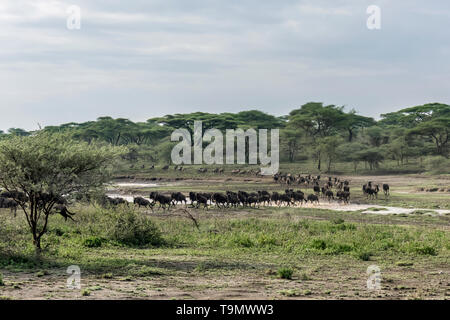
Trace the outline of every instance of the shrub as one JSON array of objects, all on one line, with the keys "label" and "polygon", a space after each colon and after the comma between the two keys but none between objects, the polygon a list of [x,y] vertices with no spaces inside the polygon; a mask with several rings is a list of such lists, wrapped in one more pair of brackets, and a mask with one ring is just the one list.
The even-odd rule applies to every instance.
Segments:
[{"label": "shrub", "polygon": [[253,247],[254,243],[253,242],[248,236],[244,235],[239,235],[233,239],[233,241],[236,245],[248,248]]},{"label": "shrub", "polygon": [[311,243],[311,247],[315,249],[321,250],[325,250],[327,246],[326,242],[324,240],[320,239],[314,239]]},{"label": "shrub", "polygon": [[331,221],[335,224],[343,224],[345,221],[341,218],[336,218]]},{"label": "shrub", "polygon": [[110,238],[122,244],[139,246],[144,245],[152,245],[157,246],[163,244],[163,240],[160,232],[148,217],[142,215],[137,212],[127,208],[123,208],[113,212],[110,216],[111,222],[110,230],[108,232]]},{"label": "shrub", "polygon": [[422,247],[415,247],[414,250],[417,253],[421,255],[437,255],[437,253],[436,249],[430,246],[424,246]]},{"label": "shrub", "polygon": [[357,253],[358,260],[359,259],[363,261],[369,261],[371,256],[373,255],[369,252],[365,251],[360,251],[362,252]]},{"label": "shrub", "polygon": [[284,279],[288,279],[288,280],[292,279],[293,271],[291,268],[284,268],[286,267],[278,269],[277,274],[279,278]]},{"label": "shrub", "polygon": [[86,289],[83,289],[81,293],[82,296],[90,296],[91,293],[90,290]]},{"label": "shrub", "polygon": [[5,284],[3,280],[3,276],[0,272],[0,286],[4,286]]},{"label": "shrub", "polygon": [[450,159],[448,159],[442,156],[433,156],[431,157],[427,157],[424,161],[425,168],[433,173],[440,173],[438,174],[450,173]]},{"label": "shrub", "polygon": [[83,241],[83,245],[86,247],[92,248],[101,247],[102,243],[103,242],[101,238],[95,237],[89,237]]}]

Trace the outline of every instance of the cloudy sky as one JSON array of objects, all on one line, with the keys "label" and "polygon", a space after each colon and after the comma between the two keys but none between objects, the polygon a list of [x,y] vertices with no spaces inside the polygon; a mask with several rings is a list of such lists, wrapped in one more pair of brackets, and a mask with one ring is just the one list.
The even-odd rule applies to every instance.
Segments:
[{"label": "cloudy sky", "polygon": [[[69,1],[37,0],[0,0],[0,130],[21,127],[29,130],[48,125],[91,120],[104,115],[142,121],[155,116],[196,111],[231,112],[247,109],[258,109],[277,115],[283,115],[309,101],[318,101],[355,108],[361,114],[373,116],[405,107],[431,102],[450,103],[450,1],[446,0],[278,0],[73,0]],[[369,30],[366,25],[368,6],[374,4],[381,8],[381,30]],[[67,29],[68,7],[76,4],[81,10],[81,29]]]}]

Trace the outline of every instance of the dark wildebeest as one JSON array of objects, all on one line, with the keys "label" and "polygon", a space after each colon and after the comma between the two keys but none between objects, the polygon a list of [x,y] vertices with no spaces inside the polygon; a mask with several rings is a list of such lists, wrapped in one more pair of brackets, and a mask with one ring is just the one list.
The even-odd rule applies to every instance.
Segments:
[{"label": "dark wildebeest", "polygon": [[243,191],[238,191],[238,196],[239,200],[242,204],[244,206],[248,205],[248,200],[249,194],[247,192]]},{"label": "dark wildebeest", "polygon": [[313,189],[315,194],[318,195],[319,195],[321,190],[320,191],[320,186],[316,184],[317,185],[314,185]]},{"label": "dark wildebeest", "polygon": [[258,191],[259,201],[265,205],[266,203],[269,204],[271,199],[270,194],[266,191]]},{"label": "dark wildebeest", "polygon": [[136,197],[133,199],[133,203],[138,205],[140,209],[141,206],[146,207],[147,207],[151,206],[151,202],[147,200],[142,197]]},{"label": "dark wildebeest", "polygon": [[192,207],[194,207],[194,202],[198,201],[197,200],[197,194],[194,192],[189,192],[189,197],[191,204]]},{"label": "dark wildebeest", "polygon": [[332,191],[331,190],[327,190],[325,193],[325,195],[329,202],[331,202],[331,200],[334,200],[334,195]]},{"label": "dark wildebeest", "polygon": [[237,193],[229,191],[226,192],[227,196],[227,201],[229,205],[231,205],[236,208],[239,204],[240,203],[239,198]]},{"label": "dark wildebeest", "polygon": [[203,195],[199,193],[197,193],[196,195],[195,193],[195,198],[197,202],[197,203],[196,207],[199,208],[200,204],[202,204],[204,205],[204,209],[208,209],[208,198]]},{"label": "dark wildebeest", "polygon": [[289,192],[290,193],[280,194],[280,197],[279,206],[284,203],[288,204],[287,205],[287,206],[291,206],[292,202],[292,194]]},{"label": "dark wildebeest", "polygon": [[151,192],[150,195],[150,200],[151,198],[154,202],[158,202],[160,208],[162,207],[165,211],[167,205],[170,210],[170,206],[172,205],[172,200],[170,197],[160,194],[157,192]]},{"label": "dark wildebeest", "polygon": [[365,190],[365,194],[366,192],[367,198],[373,199],[378,197],[377,196],[377,195],[379,191],[379,187],[377,184],[374,188],[370,187],[367,187]]},{"label": "dark wildebeest", "polygon": [[253,203],[255,208],[258,205],[259,208],[259,195],[256,193],[250,193],[248,196],[247,201],[250,207]]},{"label": "dark wildebeest", "polygon": [[59,204],[54,207],[54,208],[57,213],[64,217],[64,218],[67,222],[67,218],[71,219],[72,221],[76,221],[71,217],[76,214],[71,212],[70,212],[65,205]]},{"label": "dark wildebeest", "polygon": [[383,189],[385,196],[389,196],[390,194],[390,189],[389,184],[383,184]]},{"label": "dark wildebeest", "polygon": [[307,201],[310,201],[312,203],[317,202],[317,204],[319,204],[319,200],[318,196],[314,194],[310,194],[309,196],[308,194]]},{"label": "dark wildebeest", "polygon": [[1,192],[0,197],[8,198],[16,200],[20,202],[24,202],[28,201],[28,198],[26,194],[22,192],[13,190],[14,191],[7,191]]},{"label": "dark wildebeest", "polygon": [[303,192],[299,190],[299,191],[292,192],[291,195],[292,198],[295,205],[295,202],[300,202],[301,205],[305,199],[304,198],[304,194]]},{"label": "dark wildebeest", "polygon": [[172,201],[176,204],[178,204],[178,202],[184,203],[186,206],[187,201],[185,196],[180,192],[174,192],[176,193],[172,193],[171,196]]},{"label": "dark wildebeest", "polygon": [[349,203],[350,193],[351,192],[345,191],[342,194],[342,198],[344,202],[344,203],[348,204]]},{"label": "dark wildebeest", "polygon": [[18,204],[15,200],[9,198],[1,197],[0,195],[0,208],[8,208],[14,213],[14,217],[16,217]]},{"label": "dark wildebeest", "polygon": [[271,196],[271,202],[275,202],[275,204],[279,204],[278,203],[280,199],[280,196],[278,192],[273,192]]},{"label": "dark wildebeest", "polygon": [[214,193],[212,196],[212,200],[215,202],[217,207],[219,208],[223,208],[228,204],[228,200],[227,196],[221,193]]}]

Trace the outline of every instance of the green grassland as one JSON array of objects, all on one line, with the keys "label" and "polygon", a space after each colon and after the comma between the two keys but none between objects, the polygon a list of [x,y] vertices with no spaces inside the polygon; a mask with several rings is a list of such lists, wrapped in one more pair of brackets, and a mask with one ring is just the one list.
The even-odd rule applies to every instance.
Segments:
[{"label": "green grassland", "polygon": [[[156,297],[185,299],[210,297],[225,298],[229,297],[290,298],[445,298],[449,277],[450,239],[448,216],[381,216],[362,214],[358,212],[338,212],[306,208],[270,208],[231,210],[190,210],[199,225],[199,229],[181,210],[149,212],[125,207],[115,210],[87,206],[77,206],[77,222],[66,222],[58,216],[53,217],[49,232],[43,243],[44,251],[40,258],[36,257],[23,216],[13,218],[9,211],[1,211],[0,238],[0,268],[4,285],[0,287],[0,296],[16,299],[36,294],[41,298],[139,298]],[[86,279],[88,293],[64,288],[66,276],[64,269],[71,265],[79,265]],[[382,291],[372,292],[365,288],[366,270],[369,265],[379,265],[385,279]],[[33,287],[41,281],[48,281],[47,288],[33,294]],[[287,269],[291,279],[280,279]],[[346,285],[338,285],[347,278]]]}]

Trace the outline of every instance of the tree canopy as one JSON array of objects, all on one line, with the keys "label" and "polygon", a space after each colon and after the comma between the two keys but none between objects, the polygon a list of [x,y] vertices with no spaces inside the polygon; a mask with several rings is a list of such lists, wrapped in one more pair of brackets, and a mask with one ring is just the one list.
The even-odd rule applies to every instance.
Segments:
[{"label": "tree canopy", "polygon": [[120,148],[116,148],[106,145],[90,145],[85,142],[75,142],[69,134],[54,134],[46,132],[39,132],[28,136],[15,136],[10,139],[0,141],[0,186],[9,193],[9,196],[15,200],[25,214],[28,225],[33,236],[33,242],[37,249],[41,250],[41,238],[47,231],[49,217],[56,204],[64,203],[69,197],[103,187],[104,183],[109,180],[109,167],[117,156],[124,151]]}]

